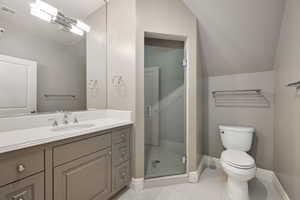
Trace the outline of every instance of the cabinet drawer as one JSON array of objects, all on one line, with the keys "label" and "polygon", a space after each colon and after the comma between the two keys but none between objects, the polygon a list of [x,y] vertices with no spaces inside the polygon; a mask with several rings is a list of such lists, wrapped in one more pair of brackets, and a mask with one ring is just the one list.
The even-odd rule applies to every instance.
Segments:
[{"label": "cabinet drawer", "polygon": [[8,185],[4,187],[0,188],[0,199],[3,200],[44,200],[44,173],[40,173],[40,174],[35,175],[22,180]]},{"label": "cabinet drawer", "polygon": [[121,165],[118,165],[120,166],[114,168],[113,173],[113,192],[119,191],[121,189],[126,186],[130,183],[131,176],[130,169],[130,162],[128,161]]},{"label": "cabinet drawer", "polygon": [[118,130],[117,131],[113,131],[112,136],[112,143],[115,144],[124,143],[128,143],[129,145],[130,135],[130,129],[128,128],[124,129]]},{"label": "cabinet drawer", "polygon": [[0,186],[2,186],[15,181],[22,179],[26,177],[40,172],[44,170],[44,153],[41,149],[41,151],[33,151],[15,152],[8,154],[1,155],[0,160]]},{"label": "cabinet drawer", "polygon": [[128,160],[129,160],[130,151],[129,144],[127,143],[119,143],[121,144],[117,144],[113,145],[112,150],[112,158],[113,166],[119,165],[120,164]]},{"label": "cabinet drawer", "polygon": [[110,134],[105,134],[107,135],[103,135],[90,138],[75,142],[55,147],[53,151],[53,158],[54,166],[57,166],[68,162],[79,158],[83,156],[88,155],[111,146],[111,138]]}]

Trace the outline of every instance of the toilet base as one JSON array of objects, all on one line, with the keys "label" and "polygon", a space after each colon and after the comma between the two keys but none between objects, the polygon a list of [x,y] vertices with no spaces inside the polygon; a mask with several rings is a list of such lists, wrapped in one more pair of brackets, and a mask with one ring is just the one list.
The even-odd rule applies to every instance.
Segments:
[{"label": "toilet base", "polygon": [[248,182],[238,180],[238,179],[232,177],[228,177],[227,182],[226,191],[227,189],[227,194],[230,200],[250,200],[248,188]]}]

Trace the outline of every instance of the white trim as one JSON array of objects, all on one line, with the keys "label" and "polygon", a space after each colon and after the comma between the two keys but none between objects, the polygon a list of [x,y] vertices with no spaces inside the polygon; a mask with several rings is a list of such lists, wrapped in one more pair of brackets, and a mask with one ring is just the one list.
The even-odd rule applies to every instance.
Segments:
[{"label": "white trim", "polygon": [[257,170],[257,178],[265,180],[272,183],[274,187],[278,193],[281,197],[282,200],[290,200],[290,199],[275,173],[272,171],[259,168]]},{"label": "white trim", "polygon": [[189,182],[192,183],[198,183],[198,182],[200,178],[200,176],[204,170],[207,166],[206,164],[207,156],[203,156],[199,165],[197,171],[190,172],[189,175]]},{"label": "white trim", "polygon": [[133,178],[132,179],[131,183],[130,188],[136,192],[140,192],[143,191],[144,187],[144,178],[136,178],[138,179]]},{"label": "white trim", "polygon": [[272,171],[264,169],[258,168],[257,167],[256,177],[260,179],[264,180],[268,182],[272,182],[275,175]]},{"label": "white trim", "polygon": [[[257,168],[257,172],[256,177],[263,180],[267,181],[273,184],[274,187],[278,193],[280,195],[282,200],[290,200],[290,199],[275,173],[273,171],[260,168]],[[204,156],[203,158],[206,167],[214,167],[221,168],[220,160],[217,158],[208,156]]]},{"label": "white trim", "polygon": [[274,172],[273,174],[273,179],[272,181],[276,190],[280,195],[282,199],[283,200],[290,200],[290,199],[285,190],[280,182],[278,178],[275,174]]},{"label": "white trim", "polygon": [[199,175],[198,171],[191,171],[193,172],[189,172],[189,178],[188,176],[189,180],[187,180],[191,183],[198,183],[199,179]]}]

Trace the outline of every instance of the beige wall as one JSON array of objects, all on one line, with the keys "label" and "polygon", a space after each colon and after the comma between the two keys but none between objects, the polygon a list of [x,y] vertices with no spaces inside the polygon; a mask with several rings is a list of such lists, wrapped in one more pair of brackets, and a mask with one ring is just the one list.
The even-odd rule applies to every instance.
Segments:
[{"label": "beige wall", "polygon": [[106,108],[107,92],[107,35],[107,28],[106,24],[107,18],[106,6],[103,6],[93,13],[86,19],[86,23],[87,23],[92,27],[91,31],[87,35],[86,43],[87,65],[87,78],[86,82],[87,88],[87,108],[91,108],[102,109]]},{"label": "beige wall", "polygon": [[130,110],[134,111],[135,105],[135,68],[136,28],[136,13],[135,0],[109,0],[107,11],[108,23],[108,58],[107,62],[108,72],[108,108],[113,109]]},{"label": "beige wall", "polygon": [[276,93],[275,128],[275,144],[274,159],[275,171],[291,199],[292,200],[296,200],[300,199],[300,162],[299,158],[300,154],[300,136],[299,132],[300,128],[300,92],[293,88],[286,87],[286,84],[300,80],[300,28],[299,24],[300,20],[300,0],[287,0],[286,8],[283,21],[279,45],[275,65],[277,73],[276,82]]},{"label": "beige wall", "polygon": [[241,73],[259,72],[273,69],[273,60],[277,44],[277,40],[279,35],[280,25],[283,9],[284,0],[226,0],[222,1],[206,0],[183,0],[194,13],[197,17],[199,25],[202,52],[203,56],[203,67],[206,67],[210,76]]},{"label": "beige wall", "polygon": [[[270,71],[268,72],[263,72],[243,74],[228,75],[222,76],[209,77],[208,82],[208,93],[206,94],[208,97],[208,109],[209,107],[206,123],[208,120],[208,126],[205,131],[204,140],[205,153],[211,156],[220,157],[223,148],[218,131],[218,125],[222,124],[223,125],[248,126],[256,128],[254,143],[251,152],[255,159],[258,167],[273,170],[273,138],[274,132],[273,128],[274,124],[274,80],[274,71]],[[228,90],[244,90],[246,89],[262,89],[262,93],[270,102],[270,107],[254,108],[256,107],[216,107],[212,93],[213,91]]]},{"label": "beige wall", "polygon": [[196,18],[185,5],[181,0],[138,0],[137,3],[137,81],[137,112],[136,124],[137,128],[136,139],[138,142],[135,147],[140,150],[136,155],[136,170],[135,177],[144,177],[144,151],[141,149],[144,149],[144,95],[143,91],[144,85],[144,39],[145,33],[157,33],[149,35],[158,36],[163,39],[170,39],[168,35],[179,36],[173,38],[184,40],[186,37],[186,47],[188,51],[189,68],[188,68],[186,77],[188,90],[187,91],[187,123],[188,145],[189,171],[195,171],[198,166],[197,159],[201,157],[197,152],[199,143],[197,140],[197,103],[197,94],[196,96],[197,87],[197,27]]},{"label": "beige wall", "polygon": [[[136,73],[136,7],[136,0],[109,0],[107,7],[107,39],[107,81],[107,108],[111,109],[128,110],[133,111],[133,120],[135,120],[136,79],[135,81]],[[143,141],[140,137],[141,134],[136,133],[134,124],[132,140],[132,174],[135,178],[139,167],[139,162],[141,162],[141,157],[144,149],[136,149],[140,147]],[[113,84],[113,80],[119,83],[121,84]]]}]

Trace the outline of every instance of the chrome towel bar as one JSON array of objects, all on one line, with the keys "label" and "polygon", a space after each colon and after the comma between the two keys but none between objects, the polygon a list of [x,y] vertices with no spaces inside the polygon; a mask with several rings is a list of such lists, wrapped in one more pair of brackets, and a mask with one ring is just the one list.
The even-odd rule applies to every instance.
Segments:
[{"label": "chrome towel bar", "polygon": [[300,81],[292,83],[291,83],[286,86],[288,87],[297,87],[295,88],[300,89]]},{"label": "chrome towel bar", "polygon": [[70,98],[74,100],[76,99],[76,95],[71,95],[67,94],[63,95],[65,94],[45,94],[44,97],[48,99],[48,98],[52,98],[57,99],[64,98],[62,99]]},{"label": "chrome towel bar", "polygon": [[254,93],[260,95],[261,93],[261,89],[254,89],[250,90],[227,90],[217,91],[213,91],[212,93],[215,98],[216,94],[226,94],[237,95],[250,93]]}]

